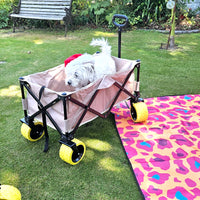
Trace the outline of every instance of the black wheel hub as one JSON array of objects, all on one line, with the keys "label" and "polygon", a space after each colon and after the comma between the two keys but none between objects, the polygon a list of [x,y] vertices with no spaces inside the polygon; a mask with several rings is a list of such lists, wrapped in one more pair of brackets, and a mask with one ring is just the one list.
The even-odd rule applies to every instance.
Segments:
[{"label": "black wheel hub", "polygon": [[84,147],[81,145],[80,145],[75,148],[77,149],[73,151],[72,160],[75,164],[77,162],[82,158],[84,151]]},{"label": "black wheel hub", "polygon": [[43,133],[43,126],[41,125],[35,125],[32,129],[30,135],[31,138],[34,139],[38,139]]},{"label": "black wheel hub", "polygon": [[134,121],[137,119],[137,115],[136,111],[132,105],[131,106],[131,115]]}]

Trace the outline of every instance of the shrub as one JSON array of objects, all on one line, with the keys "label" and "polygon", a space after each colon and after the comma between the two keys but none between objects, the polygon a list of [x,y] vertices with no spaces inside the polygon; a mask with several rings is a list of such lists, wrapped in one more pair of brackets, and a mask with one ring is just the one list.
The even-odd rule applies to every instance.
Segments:
[{"label": "shrub", "polygon": [[100,25],[105,24],[107,23],[105,19],[106,15],[108,15],[108,14],[112,8],[112,4],[110,0],[98,0],[94,1],[90,0],[89,1],[85,0],[81,1],[79,0],[75,0],[77,1],[73,1],[73,7],[72,5],[73,13],[73,19],[74,25],[79,25],[92,24],[97,26]]},{"label": "shrub", "polygon": [[17,4],[17,0],[1,0],[0,3],[0,28],[5,28],[10,26],[10,21],[9,14],[11,13],[12,9],[12,5],[16,5]]},{"label": "shrub", "polygon": [[4,0],[0,1],[0,28],[3,28],[8,26],[9,16],[9,12],[11,8],[11,4],[10,0]]},{"label": "shrub", "polygon": [[112,28],[112,16],[118,13],[127,15],[129,19],[131,25],[145,25],[153,21],[164,21],[167,17],[166,13],[169,14],[171,13],[166,9],[166,4],[165,0],[126,0],[122,1],[118,0],[99,0],[91,1],[93,0],[85,1],[87,0],[82,1],[78,0],[73,2],[73,7],[72,5],[74,18],[75,20],[74,25],[83,24],[93,24],[97,26],[100,25],[107,25]]}]

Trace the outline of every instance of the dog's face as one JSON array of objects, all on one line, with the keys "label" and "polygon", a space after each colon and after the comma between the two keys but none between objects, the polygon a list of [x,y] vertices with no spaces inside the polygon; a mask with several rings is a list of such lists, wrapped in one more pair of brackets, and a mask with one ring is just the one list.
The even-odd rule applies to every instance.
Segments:
[{"label": "dog's face", "polygon": [[77,90],[85,86],[94,81],[95,72],[94,71],[94,67],[92,63],[86,63],[79,65],[75,65],[71,68],[70,69],[66,67],[66,77],[65,81],[66,85],[67,85],[71,86]]}]

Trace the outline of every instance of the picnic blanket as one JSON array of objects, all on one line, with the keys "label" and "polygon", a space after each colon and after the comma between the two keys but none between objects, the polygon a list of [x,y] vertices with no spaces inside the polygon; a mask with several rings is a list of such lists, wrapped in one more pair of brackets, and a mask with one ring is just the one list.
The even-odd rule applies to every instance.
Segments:
[{"label": "picnic blanket", "polygon": [[148,120],[143,123],[134,123],[131,118],[129,109],[124,101],[113,108],[112,112],[115,116],[116,126],[124,148],[131,165],[137,181],[145,200],[167,200],[171,199],[186,200],[200,200],[200,95],[185,95],[181,96],[168,96],[144,99],[148,107],[149,115]]}]

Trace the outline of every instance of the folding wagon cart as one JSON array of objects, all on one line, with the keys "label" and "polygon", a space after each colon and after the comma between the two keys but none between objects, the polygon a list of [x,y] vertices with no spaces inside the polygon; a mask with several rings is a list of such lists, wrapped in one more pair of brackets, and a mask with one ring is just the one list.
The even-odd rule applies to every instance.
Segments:
[{"label": "folding wagon cart", "polygon": [[[31,141],[36,141],[40,139],[45,135],[45,146],[44,151],[48,151],[48,143],[49,137],[47,127],[47,125],[57,130],[60,135],[60,141],[61,145],[59,153],[60,158],[66,162],[72,165],[78,164],[83,158],[85,154],[86,148],[84,143],[74,137],[78,127],[96,118],[96,117],[107,118],[113,106],[122,101],[129,99],[130,101],[130,111],[133,121],[138,122],[145,121],[148,117],[148,112],[147,107],[143,100],[140,97],[139,86],[140,60],[133,61],[125,59],[121,59],[121,32],[123,27],[128,23],[128,19],[126,16],[117,14],[113,16],[113,22],[118,28],[118,58],[113,56],[117,70],[116,74],[106,75],[102,78],[84,87],[77,91],[71,91],[65,83],[65,68],[63,64],[42,72],[33,74],[19,78],[22,97],[22,105],[24,113],[24,118],[20,119],[22,123],[21,130],[22,135],[27,139]],[[136,82],[134,79],[134,70],[137,70],[136,77]],[[116,22],[120,19],[124,20],[122,24]]]}]

